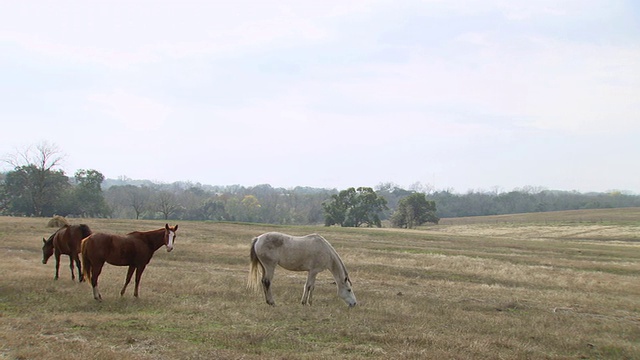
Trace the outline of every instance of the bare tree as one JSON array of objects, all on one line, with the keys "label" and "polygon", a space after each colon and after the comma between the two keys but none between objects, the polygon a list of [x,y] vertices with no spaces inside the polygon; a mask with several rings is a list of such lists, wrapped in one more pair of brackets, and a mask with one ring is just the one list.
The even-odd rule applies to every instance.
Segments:
[{"label": "bare tree", "polygon": [[61,166],[63,161],[66,156],[59,148],[57,145],[44,141],[43,141],[35,145],[32,145],[5,156],[6,157],[1,160],[16,169],[25,166],[33,166],[41,172],[52,171],[56,168]]},{"label": "bare tree", "polygon": [[140,216],[143,212],[147,210],[148,204],[151,197],[151,192],[149,188],[145,186],[139,187],[128,187],[128,196],[129,204],[134,211],[136,216],[136,220],[140,218]]},{"label": "bare tree", "polygon": [[179,208],[175,194],[169,191],[165,190],[160,190],[156,195],[155,203],[158,211],[163,214],[165,220],[175,213]]}]

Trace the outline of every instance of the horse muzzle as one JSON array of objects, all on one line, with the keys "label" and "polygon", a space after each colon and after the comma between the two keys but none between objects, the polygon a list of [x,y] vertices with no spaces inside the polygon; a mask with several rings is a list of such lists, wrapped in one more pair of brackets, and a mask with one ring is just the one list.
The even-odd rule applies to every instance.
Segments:
[{"label": "horse muzzle", "polygon": [[173,249],[173,247],[169,247],[167,246],[166,248],[167,252],[171,252]]}]

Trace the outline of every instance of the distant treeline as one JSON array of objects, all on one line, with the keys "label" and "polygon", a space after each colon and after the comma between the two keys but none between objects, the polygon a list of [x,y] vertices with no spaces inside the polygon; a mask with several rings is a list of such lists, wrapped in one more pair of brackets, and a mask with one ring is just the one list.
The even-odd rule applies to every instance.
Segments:
[{"label": "distant treeline", "polygon": [[168,184],[132,180],[125,177],[115,180],[106,178],[96,169],[79,169],[71,178],[58,168],[63,156],[57,146],[44,142],[20,152],[6,156],[2,161],[12,166],[13,170],[0,174],[0,215],[23,216],[61,216],[229,221],[283,224],[340,224],[344,226],[358,226],[363,223],[379,225],[386,220],[395,225],[409,227],[425,221],[437,223],[438,218],[445,218],[568,210],[632,207],[640,207],[640,196],[620,192],[588,193],[543,190],[529,187],[508,192],[470,192],[459,194],[449,191],[435,191],[430,187],[416,183],[408,190],[392,183],[381,183],[373,189],[356,184],[348,189],[324,189],[307,187],[275,188],[267,184],[248,187],[238,185],[216,186],[179,182]]},{"label": "distant treeline", "polygon": [[522,213],[571,210],[635,207],[640,207],[640,196],[622,193],[617,191],[606,193],[581,193],[573,191],[559,191],[545,190],[533,191],[524,189],[501,193],[491,192],[471,192],[464,194],[457,194],[446,191],[435,192],[427,195],[428,199],[436,202],[437,214],[440,218],[447,218],[473,216],[498,215]]},{"label": "distant treeline", "polygon": [[[276,188],[266,184],[247,187],[238,185],[226,186],[215,186],[180,182],[161,185],[147,181],[105,180],[105,198],[112,211],[111,216],[127,218],[136,217],[145,218],[164,217],[188,220],[240,221],[281,224],[321,224],[324,220],[323,204],[340,190],[305,187]],[[416,192],[426,193],[426,198],[436,202],[436,215],[441,218],[492,215],[567,210],[630,207],[640,207],[640,196],[618,192],[600,193],[582,193],[574,191],[558,191],[529,188],[518,189],[508,192],[489,192],[475,191],[461,194],[450,191],[430,191],[420,188],[408,190],[390,182],[373,187],[377,194],[387,200],[388,209],[379,214],[382,220],[388,220],[395,211],[400,200]],[[136,200],[147,204],[134,211]]]},{"label": "distant treeline", "polygon": [[[149,181],[139,181],[123,178],[117,180],[105,179],[98,170],[80,170],[72,177],[67,177],[64,172],[38,168],[31,163],[6,173],[0,173],[0,214],[16,216],[50,216],[56,214],[61,216],[225,221],[283,224],[324,224],[326,219],[324,205],[343,189],[329,189],[305,187],[286,188],[276,188],[266,184],[247,187],[238,185],[224,186],[214,186],[188,182],[178,182],[170,184],[160,184]],[[392,183],[385,183],[374,187],[376,195],[386,200],[386,208],[375,216],[384,223],[394,214],[400,201],[415,193],[426,194],[426,200],[435,202],[437,218],[447,218],[567,210],[633,207],[640,207],[640,196],[621,192],[595,193],[585,193],[524,188],[508,192],[493,192],[472,191],[462,194],[451,191],[435,191],[418,183],[408,190]]]}]

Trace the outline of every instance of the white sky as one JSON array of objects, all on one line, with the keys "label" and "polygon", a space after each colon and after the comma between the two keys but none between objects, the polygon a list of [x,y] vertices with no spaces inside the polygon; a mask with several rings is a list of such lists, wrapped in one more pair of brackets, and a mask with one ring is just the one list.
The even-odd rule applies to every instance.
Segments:
[{"label": "white sky", "polygon": [[4,1],[0,3],[0,157],[44,141],[57,145],[66,155],[64,170],[71,177],[77,169],[96,169],[110,179],[121,176],[165,182],[186,181],[214,185],[271,185],[275,187],[307,186],[342,189],[391,182],[407,187],[416,182],[458,192],[495,189],[509,190],[526,186],[586,192],[618,189],[640,194],[640,4],[636,1],[598,0],[338,1],[202,1]]}]

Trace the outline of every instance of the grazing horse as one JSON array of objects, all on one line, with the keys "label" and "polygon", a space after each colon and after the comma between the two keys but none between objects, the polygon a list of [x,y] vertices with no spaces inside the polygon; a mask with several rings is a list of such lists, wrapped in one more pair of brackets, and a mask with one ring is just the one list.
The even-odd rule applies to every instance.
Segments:
[{"label": "grazing horse", "polygon": [[138,297],[139,282],[143,272],[156,250],[165,245],[168,253],[173,250],[178,225],[171,227],[166,223],[164,228],[143,232],[135,231],[124,236],[102,233],[95,233],[83,240],[81,250],[85,276],[90,279],[93,290],[94,299],[101,300],[101,295],[98,289],[98,278],[105,262],[118,266],[129,266],[125,283],[119,295],[124,295],[126,288],[130,281],[134,271],[136,271],[134,296]]},{"label": "grazing horse", "polygon": [[275,232],[269,232],[254,238],[250,250],[250,267],[248,283],[248,287],[257,289],[261,271],[261,282],[266,301],[270,305],[275,305],[271,291],[271,282],[273,278],[276,265],[292,271],[308,271],[308,274],[301,301],[303,305],[312,304],[312,295],[317,274],[329,268],[337,285],[338,295],[351,307],[356,306],[356,300],[346,268],[338,254],[328,241],[319,235],[315,234],[297,237]]},{"label": "grazing horse", "polygon": [[46,240],[43,237],[43,245],[42,249],[43,255],[42,263],[46,264],[49,258],[55,254],[55,281],[59,278],[60,255],[69,255],[70,261],[71,279],[75,281],[74,268],[74,261],[78,270],[79,282],[83,282],[84,278],[81,268],[81,264],[79,256],[82,239],[92,234],[90,228],[84,224],[78,225],[64,225],[55,232]]}]

